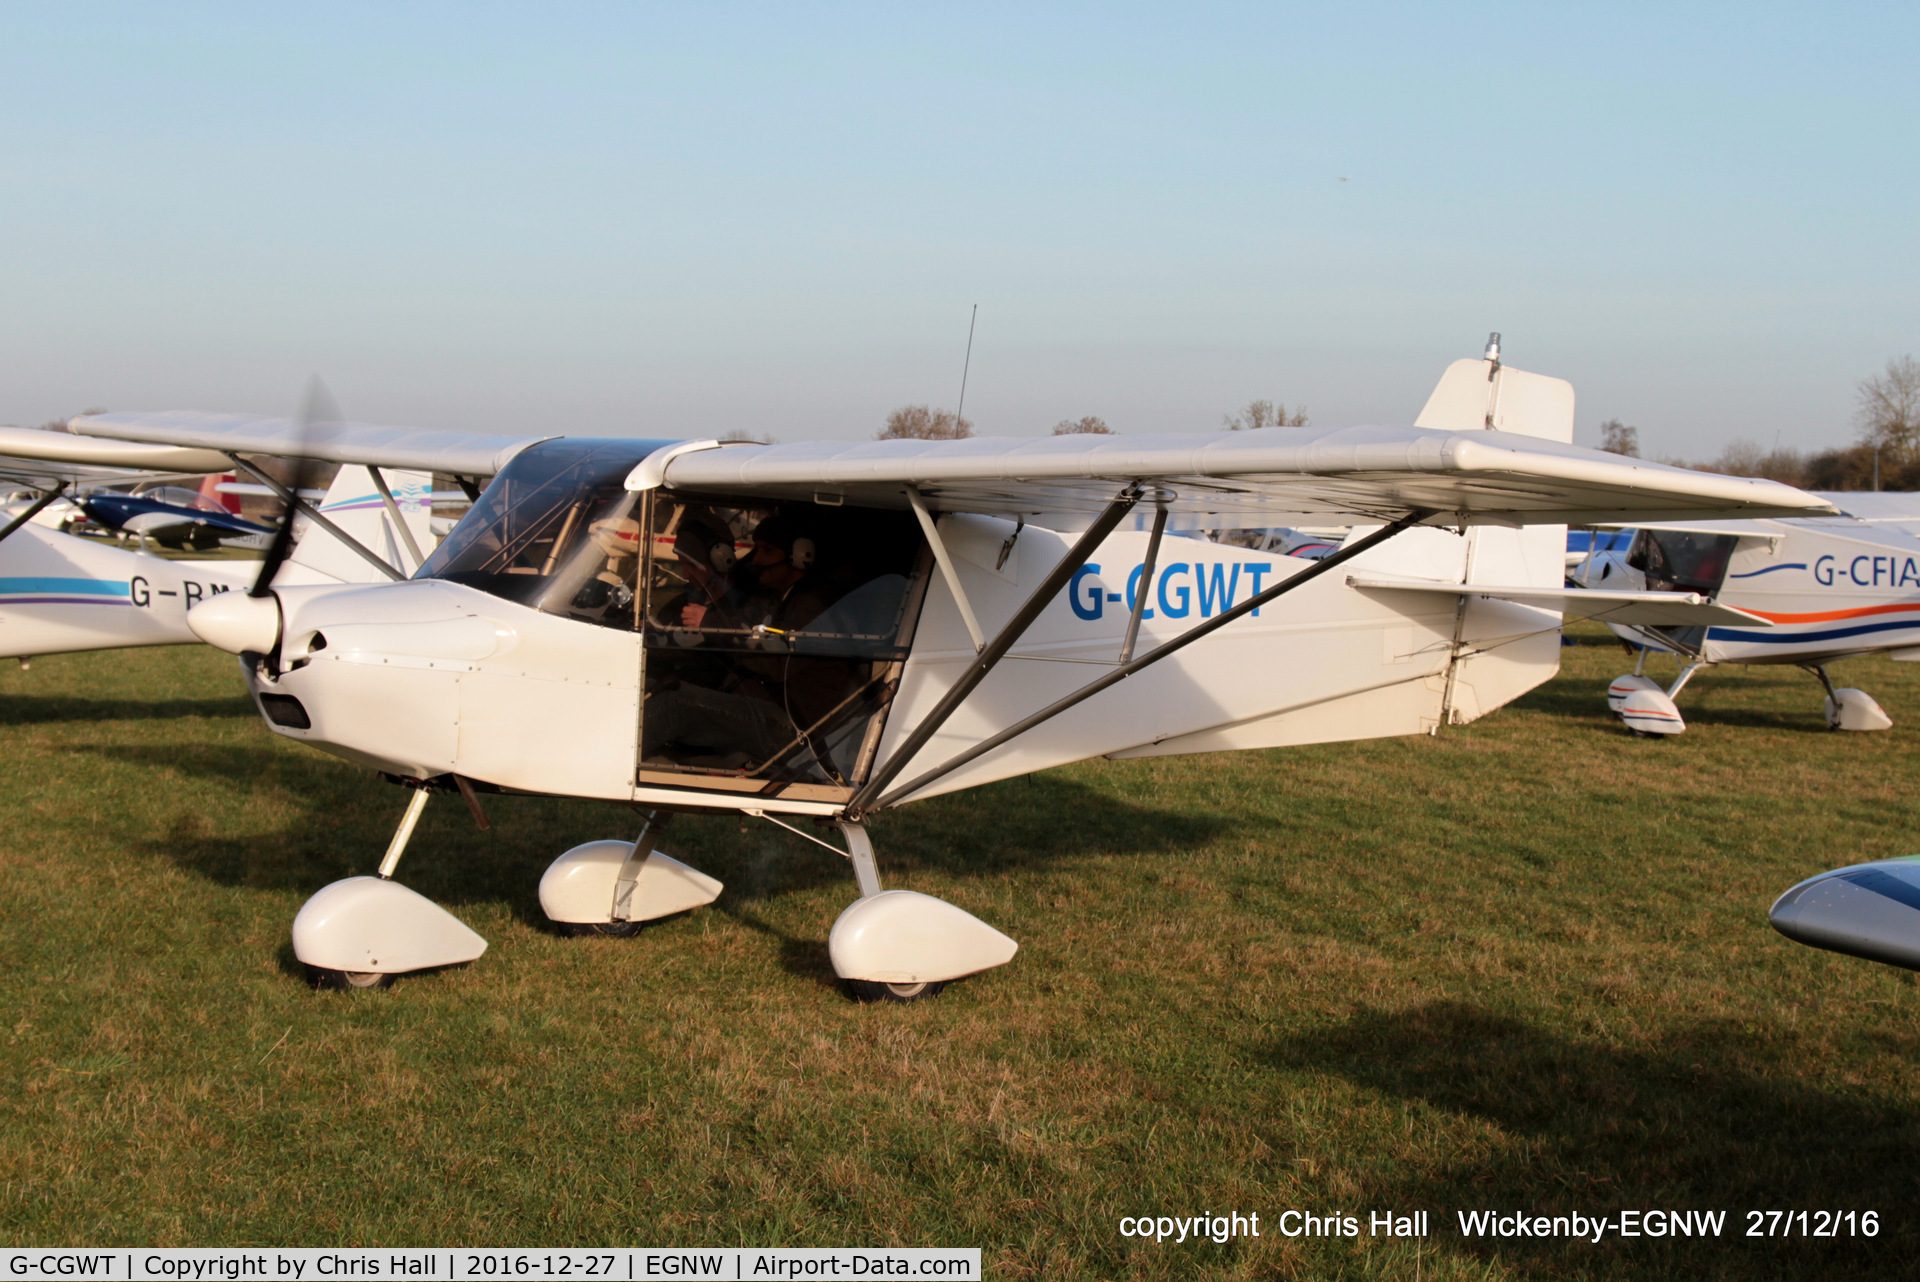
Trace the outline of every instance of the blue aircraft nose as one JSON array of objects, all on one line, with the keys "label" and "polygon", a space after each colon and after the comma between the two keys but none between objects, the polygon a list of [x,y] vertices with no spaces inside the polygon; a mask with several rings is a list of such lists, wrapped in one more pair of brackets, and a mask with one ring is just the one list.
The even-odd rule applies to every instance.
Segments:
[{"label": "blue aircraft nose", "polygon": [[1832,871],[1801,882],[1781,896],[1770,910],[1769,919],[1774,928],[1787,937],[1801,943],[1908,969],[1920,970],[1920,855],[1878,861]]}]

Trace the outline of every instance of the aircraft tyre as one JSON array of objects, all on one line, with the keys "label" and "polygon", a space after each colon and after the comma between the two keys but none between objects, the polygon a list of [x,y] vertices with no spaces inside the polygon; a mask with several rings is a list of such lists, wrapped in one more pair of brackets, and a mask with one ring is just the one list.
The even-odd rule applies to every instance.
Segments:
[{"label": "aircraft tyre", "polygon": [[605,922],[552,922],[561,935],[568,937],[586,937],[631,938],[639,935],[648,923],[644,921],[609,921]]},{"label": "aircraft tyre", "polygon": [[941,993],[946,986],[946,981],[907,983],[894,983],[850,979],[844,981],[855,1000],[864,1003],[905,1003],[929,999]]},{"label": "aircraft tyre", "polygon": [[391,988],[396,976],[391,973],[355,972],[308,965],[306,969],[310,984],[318,991],[346,991]]}]

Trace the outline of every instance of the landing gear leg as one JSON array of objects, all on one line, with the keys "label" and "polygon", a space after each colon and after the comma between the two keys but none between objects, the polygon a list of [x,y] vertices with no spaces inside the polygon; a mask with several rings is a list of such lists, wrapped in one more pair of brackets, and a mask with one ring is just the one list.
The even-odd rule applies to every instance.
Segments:
[{"label": "landing gear leg", "polygon": [[410,801],[379,868],[378,875],[382,880],[390,880],[408,844],[427,803],[429,794],[426,788],[419,788],[414,790]]},{"label": "landing gear leg", "polygon": [[1679,674],[1675,682],[1667,691],[1667,697],[1674,700],[1696,672],[1709,665],[1704,661],[1697,660],[1686,665]]},{"label": "landing gear leg", "polygon": [[1823,712],[1831,730],[1873,731],[1891,728],[1891,720],[1874,700],[1863,691],[1849,688],[1834,689],[1822,664],[1801,665],[1818,677],[1827,693]]},{"label": "landing gear leg", "polygon": [[1804,669],[1816,676],[1823,686],[1829,699],[1833,699],[1836,693],[1826,672],[1823,665],[1817,664],[1803,665]]}]

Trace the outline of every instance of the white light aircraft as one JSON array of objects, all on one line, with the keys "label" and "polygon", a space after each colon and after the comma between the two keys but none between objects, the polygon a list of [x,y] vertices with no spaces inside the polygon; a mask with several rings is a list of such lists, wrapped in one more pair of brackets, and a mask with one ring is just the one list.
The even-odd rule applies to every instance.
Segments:
[{"label": "white light aircraft", "polygon": [[[319,983],[362,986],[479,957],[486,941],[392,877],[430,792],[503,790],[605,800],[656,812],[637,840],[596,841],[561,854],[541,878],[541,905],[554,922],[615,935],[712,901],[720,883],[658,852],[657,822],[675,812],[737,812],[793,829],[804,819],[838,828],[861,895],[831,928],[834,971],[863,999],[910,1000],[1011,959],[1016,943],[955,905],[881,884],[865,822],[884,808],[1092,756],[1127,758],[1419,733],[1484,715],[1557,671],[1566,523],[1791,515],[1826,509],[1821,500],[1774,483],[1703,475],[1571,447],[1572,388],[1500,365],[1496,353],[1450,367],[1416,426],[1262,430],[1229,434],[720,446],[716,441],[465,436],[341,423],[315,434],[284,420],[120,413],[76,420],[74,430],[189,448],[268,453],[492,479],[469,513],[409,582],[356,587],[280,585],[271,553],[253,594],[231,592],[195,606],[188,622],[206,641],[241,655],[248,685],[272,731],[377,770],[413,791],[378,873],[321,888],[295,918],[294,950]],[[1163,537],[1169,527],[1359,523],[1337,552],[1319,561]],[[1633,618],[1715,608],[1660,593],[1589,593],[1582,608]]]},{"label": "white light aircraft", "polygon": [[[1833,493],[1818,495],[1839,509],[1830,515],[1777,519],[1641,524],[1626,551],[1601,551],[1585,560],[1574,575],[1582,586],[1664,591],[1704,596],[1748,619],[1675,626],[1614,622],[1613,631],[1642,648],[1634,671],[1609,683],[1608,704],[1635,732],[1649,735],[1677,735],[1686,727],[1675,701],[1693,675],[1714,664],[1793,664],[1815,675],[1827,692],[1823,713],[1830,727],[1850,731],[1886,730],[1893,723],[1876,701],[1859,689],[1835,689],[1825,665],[1847,657],[1887,651],[1893,659],[1920,660],[1920,504],[1913,495]],[[1665,687],[1643,672],[1649,650],[1673,652],[1682,664],[1675,679]]]},{"label": "white light aircraft", "polygon": [[[57,653],[142,646],[199,643],[186,621],[189,608],[213,595],[248,587],[258,575],[258,563],[241,560],[171,560],[48,528],[36,522],[75,486],[120,485],[162,472],[170,476],[232,469],[228,456],[204,450],[80,437],[32,429],[0,428],[0,479],[41,494],[0,529],[0,658],[26,658]],[[375,576],[403,578],[420,564],[412,549],[431,545],[427,476],[394,472],[378,479],[364,467],[343,467],[316,509],[307,503],[283,580],[288,586],[371,582]]]}]

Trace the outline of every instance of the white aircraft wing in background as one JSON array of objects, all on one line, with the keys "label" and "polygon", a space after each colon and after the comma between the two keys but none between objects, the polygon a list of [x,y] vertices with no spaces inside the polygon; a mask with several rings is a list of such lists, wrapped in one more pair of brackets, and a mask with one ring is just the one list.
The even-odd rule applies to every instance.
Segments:
[{"label": "white aircraft wing in background", "polygon": [[75,417],[68,428],[82,438],[96,437],[192,451],[215,460],[199,470],[223,470],[231,466],[225,454],[238,453],[310,458],[329,462],[465,476],[492,476],[519,451],[554,434],[511,436],[473,434],[349,422],[297,423],[290,418],[178,411],[118,412]]}]

